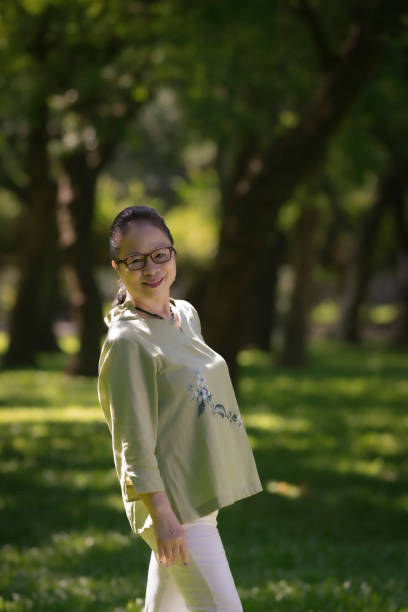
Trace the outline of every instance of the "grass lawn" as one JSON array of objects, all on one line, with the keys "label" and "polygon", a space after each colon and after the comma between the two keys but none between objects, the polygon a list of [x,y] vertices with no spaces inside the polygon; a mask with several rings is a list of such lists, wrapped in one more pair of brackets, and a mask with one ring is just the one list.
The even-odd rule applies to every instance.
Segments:
[{"label": "grass lawn", "polygon": [[[245,612],[395,612],[408,612],[408,354],[371,346],[351,348],[320,340],[312,343],[308,368],[295,371],[275,367],[273,357],[253,350],[240,353],[242,371],[237,392],[242,413],[253,448],[265,491],[221,510],[218,523]],[[122,504],[119,485],[113,466],[110,435],[98,405],[95,379],[68,379],[61,374],[66,355],[42,356],[38,370],[0,371],[1,490],[0,497],[0,611],[142,611],[149,550],[146,543],[132,534]]]}]

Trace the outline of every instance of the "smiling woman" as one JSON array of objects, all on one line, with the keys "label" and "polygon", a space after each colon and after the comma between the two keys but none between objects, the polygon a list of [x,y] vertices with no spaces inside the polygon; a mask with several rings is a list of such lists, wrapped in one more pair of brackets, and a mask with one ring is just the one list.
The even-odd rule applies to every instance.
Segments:
[{"label": "smiling woman", "polygon": [[151,312],[147,314],[159,315],[165,318],[172,318],[168,296],[170,288],[176,277],[176,265],[175,258],[176,252],[171,234],[160,215],[150,207],[141,206],[127,208],[116,218],[111,228],[110,245],[112,257],[112,265],[122,282],[122,286],[115,303],[122,303],[127,297],[137,306]]},{"label": "smiling woman", "polygon": [[112,435],[115,466],[121,484],[123,501],[133,531],[144,539],[152,550],[147,583],[145,612],[183,612],[189,609],[222,610],[226,612],[242,612],[242,607],[217,527],[218,510],[262,490],[252,451],[239,409],[225,360],[207,345],[201,333],[200,319],[194,306],[187,301],[170,297],[170,288],[176,277],[176,251],[171,233],[161,216],[152,207],[134,206],[123,210],[113,222],[110,237],[112,264],[121,282],[113,307],[105,318],[108,329],[99,360],[98,397]]}]

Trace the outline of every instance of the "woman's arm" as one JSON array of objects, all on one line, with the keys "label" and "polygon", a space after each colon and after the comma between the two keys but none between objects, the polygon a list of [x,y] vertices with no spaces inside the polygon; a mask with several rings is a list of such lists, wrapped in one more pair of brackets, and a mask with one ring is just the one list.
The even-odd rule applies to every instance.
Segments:
[{"label": "woman's arm", "polygon": [[99,399],[111,432],[115,463],[127,501],[133,501],[141,493],[164,490],[155,451],[157,440],[158,416],[158,404],[155,363],[149,354],[134,340],[125,336],[119,336],[105,346],[101,361],[98,382]]},{"label": "woman's arm", "polygon": [[156,491],[158,492],[140,493],[139,496],[146,506],[152,518],[156,538],[158,547],[158,558],[160,563],[170,564],[177,563],[179,556],[183,563],[187,565],[188,555],[185,533],[177,518],[173,512],[165,491]]},{"label": "woman's arm", "polygon": [[[126,337],[117,337],[106,349],[101,359],[98,388],[100,400],[112,434],[115,462],[123,480],[122,484],[127,500],[142,499],[148,509],[151,516],[158,546],[159,560],[167,564],[177,562],[179,556],[187,563],[187,550],[184,531],[171,508],[160,473],[155,451],[157,440],[158,403],[155,365],[149,354],[134,340]],[[129,484],[132,490],[129,498]]]}]

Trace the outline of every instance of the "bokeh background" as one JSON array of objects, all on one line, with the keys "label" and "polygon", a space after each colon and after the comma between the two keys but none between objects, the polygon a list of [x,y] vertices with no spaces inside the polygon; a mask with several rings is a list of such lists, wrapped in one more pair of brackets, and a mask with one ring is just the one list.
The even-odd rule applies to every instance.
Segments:
[{"label": "bokeh background", "polygon": [[191,301],[199,312],[205,340],[226,358],[265,489],[263,493],[221,511],[219,525],[245,610],[407,612],[408,426],[407,406],[408,326],[408,9],[402,0],[346,0],[340,3],[317,0],[188,1],[175,0],[2,0],[0,8],[0,415],[1,433],[0,610],[142,610],[148,553],[146,545],[130,533],[112,460],[109,433],[97,402],[96,381],[99,352],[106,330],[103,320],[117,290],[117,278],[110,265],[108,234],[115,215],[128,205],[153,205],[165,217],[178,249],[177,276],[171,295]]}]

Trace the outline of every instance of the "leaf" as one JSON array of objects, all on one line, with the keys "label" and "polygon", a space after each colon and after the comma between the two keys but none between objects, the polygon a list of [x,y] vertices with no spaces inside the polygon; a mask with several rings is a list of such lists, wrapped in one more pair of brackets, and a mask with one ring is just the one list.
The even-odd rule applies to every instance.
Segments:
[{"label": "leaf", "polygon": [[216,404],[214,410],[215,413],[219,414],[224,417],[226,416],[226,411],[223,405],[221,404]]}]

